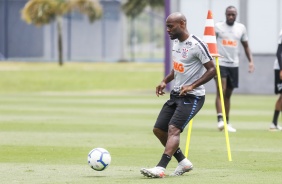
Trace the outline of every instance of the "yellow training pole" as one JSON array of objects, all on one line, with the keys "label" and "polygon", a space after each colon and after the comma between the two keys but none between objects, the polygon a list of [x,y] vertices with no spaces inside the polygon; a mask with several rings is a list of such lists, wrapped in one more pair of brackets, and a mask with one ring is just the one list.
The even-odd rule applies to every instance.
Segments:
[{"label": "yellow training pole", "polygon": [[230,147],[228,132],[227,124],[226,121],[226,117],[224,101],[222,89],[221,77],[220,72],[218,60],[218,57],[215,57],[216,61],[216,67],[218,83],[219,90],[221,103],[223,117],[224,123],[224,127],[226,142],[227,149],[228,155],[228,160],[231,161],[232,161]]},{"label": "yellow training pole", "polygon": [[185,155],[187,159],[188,157],[189,148],[190,142],[191,132],[192,128],[193,120],[192,118],[189,123],[187,135],[186,146],[185,151]]}]

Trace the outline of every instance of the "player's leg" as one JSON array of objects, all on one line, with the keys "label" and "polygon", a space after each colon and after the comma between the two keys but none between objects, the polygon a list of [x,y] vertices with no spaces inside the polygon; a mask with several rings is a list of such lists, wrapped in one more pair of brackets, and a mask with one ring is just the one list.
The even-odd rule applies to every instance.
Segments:
[{"label": "player's leg", "polygon": [[229,88],[227,84],[227,87],[224,100],[225,102],[225,107],[226,117],[227,127],[229,132],[236,132],[236,129],[232,127],[232,126],[229,122],[229,115],[231,104],[231,96],[234,89],[235,88],[230,87]]},{"label": "player's leg", "polygon": [[270,131],[282,130],[282,126],[281,128],[278,124],[278,119],[280,112],[282,109],[282,80],[280,78],[280,70],[275,70],[275,79],[274,83],[275,87],[275,94],[279,94],[279,96],[277,100],[276,100],[274,113],[272,122],[269,128]]},{"label": "player's leg", "polygon": [[[177,102],[178,105],[174,115],[171,120],[170,122],[168,134],[168,139],[166,147],[164,153],[164,155],[174,155],[178,162],[178,165],[175,170],[171,175],[172,176],[178,176],[183,174],[186,172],[188,172],[193,169],[193,165],[183,154],[179,146],[180,134],[189,122],[199,111],[202,107],[204,103],[205,98],[204,96],[200,97],[197,97],[188,95],[186,96],[178,99]],[[186,113],[180,113],[182,112],[188,112]]]},{"label": "player's leg", "polygon": [[[158,128],[154,128],[154,130],[153,130],[155,135],[156,135],[164,147],[166,146],[167,141],[168,137],[168,133]],[[181,149],[178,147],[173,155],[176,159],[178,162],[182,161],[185,157]]]},{"label": "player's leg", "polygon": [[[158,117],[155,125],[153,131],[155,135],[160,141],[164,147],[166,146],[168,137],[168,123],[171,119],[174,113],[176,108],[176,104],[173,103],[175,102],[169,101],[163,106],[163,107]],[[177,149],[173,155],[177,160],[182,160],[184,156],[180,148],[177,148]]]},{"label": "player's leg", "polygon": [[[189,165],[189,170],[191,170],[193,166],[191,162],[188,160],[187,159],[185,160],[186,157],[184,155],[181,149],[180,148],[179,146],[174,153],[173,155],[178,162],[180,163],[180,162],[184,165]],[[154,128],[154,134],[158,137],[160,141],[163,145],[165,148],[167,141],[168,137],[168,133],[158,128]],[[186,161],[183,161],[184,160]]]},{"label": "player's leg", "polygon": [[228,125],[227,127],[229,132],[236,132],[236,129],[232,127],[233,126],[229,123],[230,117],[229,115],[231,107],[231,98],[234,88],[238,88],[239,80],[239,71],[238,67],[229,67],[231,68],[227,68],[227,81],[225,95],[224,102],[225,100],[225,102],[226,120]]},{"label": "player's leg", "polygon": [[158,138],[163,146],[165,146],[167,141],[168,133],[168,125],[175,111],[176,107],[176,105],[173,100],[168,100],[163,106],[159,114],[155,124],[153,130],[154,135]]},{"label": "player's leg", "polygon": [[225,91],[225,93],[224,100],[225,104],[226,120],[228,124],[229,122],[229,115],[231,103],[231,96],[234,89],[235,88],[229,87],[227,87]]},{"label": "player's leg", "polygon": [[[169,99],[163,106],[159,114],[155,124],[153,130],[154,135],[158,138],[163,146],[166,146],[168,138],[168,125],[170,120],[174,113],[176,106],[176,105],[173,100]],[[165,173],[166,165],[162,164],[159,163],[156,167],[150,168],[143,168],[139,171],[145,176],[155,178],[161,178],[165,176]],[[171,156],[167,157],[166,155],[162,155],[162,157],[161,161],[164,162],[169,162],[171,158]]]},{"label": "player's leg", "polygon": [[180,139],[180,133],[183,131],[173,125],[169,125],[168,139],[167,142],[163,156],[158,165],[160,166],[164,165],[166,167],[170,160],[169,158],[170,158],[172,154],[175,156],[178,162],[178,165],[175,170],[170,176],[179,176],[185,173],[186,172],[188,172],[193,169],[193,165],[184,155],[179,147]]},{"label": "player's leg", "polygon": [[[218,82],[218,81],[217,77],[215,80],[216,84],[216,96],[215,103],[217,115],[218,128],[220,131],[224,129],[224,124],[223,120],[222,107],[220,98],[220,94]],[[225,98],[226,87],[227,85],[227,81],[226,77],[222,78],[221,77],[222,88],[223,98]]]},{"label": "player's leg", "polygon": [[[220,116],[221,117],[217,119],[222,120],[222,108],[220,97],[220,94],[219,87],[217,79],[216,80],[216,101],[215,99],[216,110],[217,114],[221,114]],[[227,82],[226,78],[221,78],[222,88],[223,96],[225,99],[226,85],[227,84],[226,80]]]},{"label": "player's leg", "polygon": [[154,135],[158,138],[163,146],[165,146],[167,141],[168,133],[165,131],[159,128],[154,127],[153,131]]},{"label": "player's leg", "polygon": [[[217,126],[220,131],[224,129],[224,124],[222,110],[222,106],[220,97],[220,93],[218,81],[217,75],[215,78],[216,90],[216,96],[215,103],[217,115]],[[228,72],[227,67],[221,66],[220,66],[221,84],[222,88],[223,98],[225,97],[225,94],[227,86],[227,78]]]},{"label": "player's leg", "polygon": [[[173,175],[181,175],[186,172],[190,171],[193,167],[192,163],[184,156],[179,147],[180,134],[183,130],[187,124],[197,113],[203,105],[205,97],[197,97],[193,96],[193,98],[178,98],[177,107],[176,112],[188,112],[186,113],[174,113],[172,118],[168,127],[164,123],[171,114],[172,110],[175,111],[173,103],[166,103],[161,111],[154,128],[154,132],[163,145],[166,141],[165,150],[159,162],[156,167],[148,169],[141,169],[141,173],[145,176],[149,177],[158,178],[164,177],[164,171],[171,159],[172,155],[176,156],[176,159],[180,162]],[[188,104],[184,106],[184,100],[193,101],[193,102]]]},{"label": "player's leg", "polygon": [[270,126],[270,130],[273,130],[274,129],[282,131],[282,127],[278,125],[278,118],[280,113],[282,109],[282,94],[281,92],[275,104],[275,109],[273,117],[272,125]]}]

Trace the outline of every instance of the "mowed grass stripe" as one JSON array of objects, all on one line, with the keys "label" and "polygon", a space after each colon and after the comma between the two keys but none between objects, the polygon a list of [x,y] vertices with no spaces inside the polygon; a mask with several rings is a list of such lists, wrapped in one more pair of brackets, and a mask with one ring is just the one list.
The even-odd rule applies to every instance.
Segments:
[{"label": "mowed grass stripe", "polygon": [[[43,114],[43,117],[48,114],[52,114],[56,116],[60,114],[67,116],[69,113],[72,117],[79,116],[87,116],[91,117],[103,114],[113,115],[114,114],[138,114],[151,115],[158,114],[160,110],[156,108],[146,108],[131,106],[133,107],[117,107],[115,108],[111,106],[112,107],[98,107],[92,108],[94,107],[85,108],[81,107],[78,111],[76,107],[48,107],[50,108],[44,107],[24,107],[14,106],[16,107],[11,106],[13,107],[1,108],[0,106],[0,112],[7,115],[12,115],[15,113],[19,114],[19,116],[29,114],[30,116],[39,114]],[[252,116],[270,116],[274,113],[270,111],[248,110],[233,110],[232,113],[233,116],[241,116],[245,117]],[[214,110],[202,110],[202,112],[198,114],[202,116],[216,117]],[[1,117],[0,115],[0,119],[1,121]],[[2,116],[5,117],[5,115]]]},{"label": "mowed grass stripe", "polygon": [[[123,148],[127,146],[134,147],[154,147],[154,141],[149,143],[146,146],[142,145],[147,143],[148,139],[143,139],[137,140],[136,136],[137,137],[148,134],[148,132],[143,129],[138,133],[134,131],[134,135],[126,135],[125,131],[126,132],[133,130],[130,128],[124,128],[123,132],[112,131],[111,136],[109,136],[106,130],[89,131],[81,132],[55,132],[57,131],[51,132],[31,132],[27,131],[23,132],[2,132],[0,138],[1,136],[1,146],[3,146],[3,151],[9,146],[42,146],[81,147],[91,148],[92,147],[101,147],[112,148],[114,147]],[[121,145],[121,140],[125,142]]]},{"label": "mowed grass stripe", "polygon": [[69,105],[76,104],[80,105],[95,104],[117,104],[121,105],[125,104],[126,105],[134,104],[145,105],[143,104],[150,105],[156,103],[161,103],[167,100],[165,99],[167,98],[158,98],[153,94],[151,95],[147,95],[147,98],[141,98],[137,95],[128,97],[115,95],[117,96],[114,98],[109,98],[105,96],[97,97],[93,97],[91,96],[87,98],[82,96],[80,97],[82,98],[66,98],[62,96],[54,98],[49,96],[40,96],[40,99],[36,96],[29,96],[24,98],[20,98],[17,96],[13,96],[9,98],[11,99],[4,98],[0,98],[1,103],[14,104],[20,104],[29,103],[31,102],[35,104],[50,104]]},{"label": "mowed grass stripe", "polygon": [[[70,112],[74,111],[74,110],[78,112],[82,111],[86,113],[91,113],[94,111],[98,113],[103,113],[105,108],[112,113],[121,113],[125,112],[132,113],[148,113],[155,112],[152,107],[159,111],[160,108],[165,101],[165,100],[159,98],[149,99],[151,100],[138,99],[138,97],[125,99],[120,100],[119,96],[115,99],[100,98],[95,100],[91,99],[75,100],[65,99],[56,100],[58,99],[46,98],[46,97],[39,100],[38,99],[34,100],[31,96],[30,100],[24,99],[24,101],[18,100],[14,100],[18,98],[13,97],[13,102],[9,101],[3,101],[0,106],[0,110],[7,112],[13,110],[27,112],[36,110],[46,112],[54,111],[65,112],[70,111]],[[231,113],[235,115],[263,115],[261,114],[269,115],[269,113],[272,113],[271,108],[268,112],[266,109],[250,109],[241,108],[242,104],[237,110],[236,106],[239,106],[238,102],[234,102],[235,109],[232,109]],[[200,113],[207,115],[215,114],[215,110],[202,110]],[[210,107],[207,100],[205,104],[203,109],[211,108]],[[28,104],[32,104],[31,108]],[[79,105],[79,109],[75,108]],[[140,110],[145,108],[147,110]],[[263,103],[263,101],[260,102]]]}]

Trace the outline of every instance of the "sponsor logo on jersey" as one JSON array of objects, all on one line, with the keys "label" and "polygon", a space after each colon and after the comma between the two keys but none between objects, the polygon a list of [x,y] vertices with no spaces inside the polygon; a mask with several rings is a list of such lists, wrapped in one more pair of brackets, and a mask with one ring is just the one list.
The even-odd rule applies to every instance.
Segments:
[{"label": "sponsor logo on jersey", "polygon": [[188,56],[188,49],[187,48],[183,48],[182,51],[182,56],[183,58],[187,58]]},{"label": "sponsor logo on jersey", "polygon": [[231,40],[223,39],[222,41],[222,45],[227,46],[236,47],[237,45],[237,41],[235,40]]},{"label": "sponsor logo on jersey", "polygon": [[172,51],[175,51],[177,53],[181,53],[180,49],[176,50],[173,49]]},{"label": "sponsor logo on jersey", "polygon": [[179,72],[182,73],[184,72],[184,65],[183,64],[176,61],[173,61],[173,66],[174,70]]}]

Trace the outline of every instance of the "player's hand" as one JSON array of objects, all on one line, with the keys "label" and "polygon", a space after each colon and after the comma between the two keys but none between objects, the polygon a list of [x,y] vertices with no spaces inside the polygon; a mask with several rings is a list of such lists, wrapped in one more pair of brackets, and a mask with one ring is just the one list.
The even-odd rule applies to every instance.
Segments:
[{"label": "player's hand", "polygon": [[161,96],[165,94],[166,93],[162,90],[164,90],[166,86],[166,83],[162,81],[156,88],[156,95],[159,97],[160,94]]},{"label": "player's hand", "polygon": [[193,90],[193,87],[190,85],[186,86],[182,86],[180,92],[179,96],[180,94],[180,96],[185,95],[186,95],[186,93]]},{"label": "player's hand", "polygon": [[249,73],[255,72],[254,71],[255,69],[254,64],[255,63],[251,62],[249,64]]}]

